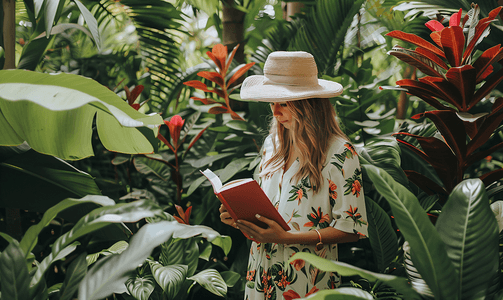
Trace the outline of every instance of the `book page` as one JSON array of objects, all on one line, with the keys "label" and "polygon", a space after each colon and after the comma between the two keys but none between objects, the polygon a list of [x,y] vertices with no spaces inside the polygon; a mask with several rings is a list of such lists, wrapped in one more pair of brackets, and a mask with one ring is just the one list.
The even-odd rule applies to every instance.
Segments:
[{"label": "book page", "polygon": [[232,181],[227,183],[222,186],[221,191],[227,190],[234,187],[254,180],[250,178],[246,178],[248,179],[240,179]]},{"label": "book page", "polygon": [[222,187],[222,183],[219,177],[209,169],[204,170],[206,171],[200,171],[210,182],[212,184],[215,194],[219,193]]}]

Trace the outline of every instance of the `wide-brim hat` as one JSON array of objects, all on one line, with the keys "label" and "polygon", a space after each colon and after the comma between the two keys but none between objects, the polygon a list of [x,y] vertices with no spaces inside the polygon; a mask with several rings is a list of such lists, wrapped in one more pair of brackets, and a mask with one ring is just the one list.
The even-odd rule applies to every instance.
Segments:
[{"label": "wide-brim hat", "polygon": [[264,75],[253,75],[246,78],[241,86],[240,99],[248,101],[282,102],[314,98],[330,98],[340,95],[343,91],[343,87],[339,83],[327,80],[318,79],[318,70],[313,56],[307,52],[297,51],[277,51],[270,54],[267,59],[264,66]]}]

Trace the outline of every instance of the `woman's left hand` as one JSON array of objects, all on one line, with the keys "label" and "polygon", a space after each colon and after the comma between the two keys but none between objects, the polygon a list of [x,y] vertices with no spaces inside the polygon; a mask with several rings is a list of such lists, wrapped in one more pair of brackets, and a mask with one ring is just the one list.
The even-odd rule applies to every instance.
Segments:
[{"label": "woman's left hand", "polygon": [[285,244],[287,240],[288,232],[283,229],[278,223],[263,216],[256,215],[257,219],[264,223],[268,225],[268,228],[262,228],[248,221],[244,220],[237,220],[237,228],[248,235],[252,239],[260,243],[276,243]]}]

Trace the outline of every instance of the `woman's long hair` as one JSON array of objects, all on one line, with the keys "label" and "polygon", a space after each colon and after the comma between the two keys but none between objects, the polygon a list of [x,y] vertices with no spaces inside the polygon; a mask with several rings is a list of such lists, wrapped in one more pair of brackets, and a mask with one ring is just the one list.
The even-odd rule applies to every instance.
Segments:
[{"label": "woman's long hair", "polygon": [[315,98],[302,100],[285,102],[292,115],[293,121],[293,125],[291,129],[287,129],[278,123],[275,118],[272,119],[270,132],[272,136],[274,147],[274,154],[263,166],[259,177],[267,177],[284,167],[289,155],[293,153],[292,149],[297,149],[300,153],[299,161],[300,165],[298,172],[294,176],[294,180],[299,180],[309,175],[310,182],[314,192],[317,193],[319,188],[322,184],[322,180],[321,171],[326,160],[327,152],[331,142],[334,137],[341,137],[348,140],[347,136],[341,130],[336,119],[336,114],[334,108],[328,99],[322,98]]}]

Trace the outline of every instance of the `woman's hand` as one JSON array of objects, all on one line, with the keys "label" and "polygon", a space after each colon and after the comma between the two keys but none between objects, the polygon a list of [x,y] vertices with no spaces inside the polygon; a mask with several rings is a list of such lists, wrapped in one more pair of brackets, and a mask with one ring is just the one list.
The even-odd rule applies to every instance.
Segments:
[{"label": "woman's hand", "polygon": [[244,220],[238,220],[236,228],[247,234],[252,239],[260,243],[276,243],[285,244],[287,243],[288,233],[276,222],[267,218],[262,216],[256,215],[257,219],[264,223],[268,225],[268,228],[262,228],[248,221]]},{"label": "woman's hand", "polygon": [[236,228],[236,224],[235,221],[231,216],[223,204],[222,203],[219,209],[221,222],[222,221],[225,224]]}]

